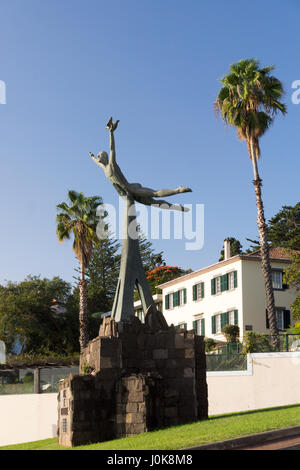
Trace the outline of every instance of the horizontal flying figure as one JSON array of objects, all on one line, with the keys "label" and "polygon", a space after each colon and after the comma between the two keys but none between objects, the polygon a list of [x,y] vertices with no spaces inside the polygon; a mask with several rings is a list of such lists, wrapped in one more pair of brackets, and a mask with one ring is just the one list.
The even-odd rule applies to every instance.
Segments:
[{"label": "horizontal flying figure", "polygon": [[191,189],[181,186],[175,189],[166,189],[156,190],[144,187],[138,183],[129,183],[122,172],[116,161],[116,156],[114,132],[117,128],[119,121],[113,122],[111,117],[105,127],[110,130],[110,156],[104,151],[99,152],[96,158],[91,152],[90,155],[95,163],[103,169],[106,177],[110,180],[117,191],[122,197],[126,197],[145,205],[155,205],[160,208],[183,211],[188,211],[188,209],[178,204],[173,205],[162,199],[153,199],[156,198],[166,197],[178,194],[192,191]]}]

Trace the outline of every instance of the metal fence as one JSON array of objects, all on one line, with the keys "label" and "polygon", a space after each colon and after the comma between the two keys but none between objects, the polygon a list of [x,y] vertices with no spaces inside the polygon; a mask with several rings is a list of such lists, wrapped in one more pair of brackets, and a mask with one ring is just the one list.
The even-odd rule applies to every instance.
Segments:
[{"label": "metal fence", "polygon": [[247,354],[206,354],[206,371],[226,371],[247,370]]},{"label": "metal fence", "polygon": [[249,335],[245,344],[239,343],[227,343],[219,346],[214,350],[206,354],[207,371],[224,371],[247,370],[247,353],[259,353],[282,352],[300,352],[300,335],[288,334],[277,335],[276,337],[268,335],[258,334]]},{"label": "metal fence", "polygon": [[69,376],[69,374],[79,374],[79,366],[63,366],[61,367],[43,367],[27,368],[5,369],[0,369],[0,395],[24,394],[43,393],[58,393],[59,381]]}]

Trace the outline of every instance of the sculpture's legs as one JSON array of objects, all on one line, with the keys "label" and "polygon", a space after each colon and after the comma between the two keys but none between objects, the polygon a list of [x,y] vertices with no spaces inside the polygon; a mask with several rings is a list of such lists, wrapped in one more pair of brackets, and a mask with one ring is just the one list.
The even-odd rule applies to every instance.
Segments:
[{"label": "sculpture's legs", "polygon": [[[112,317],[117,322],[123,321],[130,322],[130,317],[134,315],[133,297],[135,288],[137,287],[140,295],[143,310],[145,315],[150,305],[155,306],[150,290],[145,274],[141,258],[136,228],[137,228],[135,205],[133,200],[126,198],[126,204],[124,216],[123,237],[121,260],[119,277],[112,311]],[[136,233],[136,239],[134,236]]]}]

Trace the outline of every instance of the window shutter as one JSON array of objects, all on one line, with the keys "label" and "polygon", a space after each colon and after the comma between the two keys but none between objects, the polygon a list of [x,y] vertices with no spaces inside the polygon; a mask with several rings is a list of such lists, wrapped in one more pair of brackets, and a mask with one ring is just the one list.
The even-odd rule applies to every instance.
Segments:
[{"label": "window shutter", "polygon": [[285,329],[289,328],[290,326],[291,321],[290,320],[290,310],[284,310],[283,316],[284,328]]},{"label": "window shutter", "polygon": [[195,285],[193,285],[193,301],[197,300],[197,286]]},{"label": "window shutter", "polygon": [[216,332],[216,317],[214,316],[211,317],[212,325],[212,334],[215,334]]},{"label": "window shutter", "polygon": [[186,304],[187,302],[187,290],[185,287],[183,290],[183,303]]},{"label": "window shutter", "polygon": [[194,320],[192,324],[193,324],[193,329],[195,330],[196,334],[198,334],[197,327],[197,320]]},{"label": "window shutter", "polygon": [[201,285],[201,298],[204,298],[204,282],[202,282]]},{"label": "window shutter", "polygon": [[165,309],[169,309],[169,294],[167,295],[165,295]]},{"label": "window shutter", "polygon": [[228,321],[229,317],[228,312],[224,312],[226,313],[222,313],[221,316],[221,329],[228,324]]},{"label": "window shutter", "polygon": [[177,325],[174,327],[177,331],[179,329],[179,325]]},{"label": "window shutter", "polygon": [[234,271],[233,275],[234,277],[234,288],[238,287],[237,286],[237,271]]},{"label": "window shutter", "polygon": [[224,290],[228,290],[228,274],[226,274],[221,276],[221,292],[226,291]]},{"label": "window shutter", "polygon": [[238,310],[234,310],[234,325],[238,325]]},{"label": "window shutter", "polygon": [[215,295],[215,278],[211,279],[211,294],[214,295]]},{"label": "window shutter", "polygon": [[205,336],[205,320],[203,317],[201,320],[201,335],[204,336]]}]

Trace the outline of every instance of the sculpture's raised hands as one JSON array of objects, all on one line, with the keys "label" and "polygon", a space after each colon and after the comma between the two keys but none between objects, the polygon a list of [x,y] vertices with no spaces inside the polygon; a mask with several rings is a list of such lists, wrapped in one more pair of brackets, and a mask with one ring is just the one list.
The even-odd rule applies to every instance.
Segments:
[{"label": "sculpture's raised hands", "polygon": [[110,117],[110,118],[106,125],[106,128],[110,130],[110,132],[114,132],[116,129],[118,125],[119,121],[118,119],[115,123],[114,123],[112,119],[112,117]]}]

